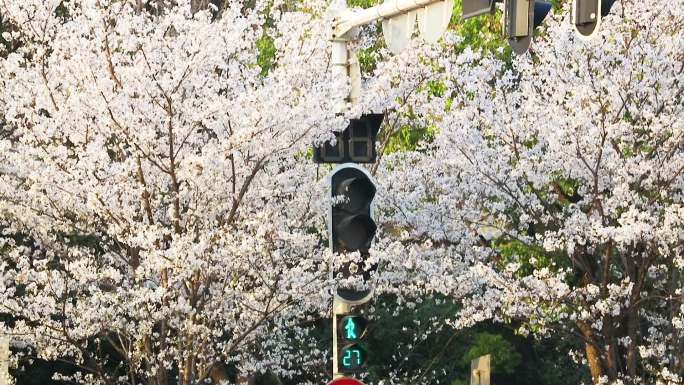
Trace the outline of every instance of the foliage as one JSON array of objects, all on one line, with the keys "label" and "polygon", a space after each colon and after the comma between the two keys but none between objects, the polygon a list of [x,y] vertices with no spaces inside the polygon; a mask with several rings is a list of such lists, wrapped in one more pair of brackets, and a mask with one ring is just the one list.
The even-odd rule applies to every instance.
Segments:
[{"label": "foliage", "polygon": [[463,357],[463,362],[467,367],[473,359],[489,354],[491,355],[491,369],[493,374],[513,374],[521,362],[521,355],[515,349],[512,344],[499,335],[484,332],[477,335],[473,346],[471,346]]},{"label": "foliage", "polygon": [[[445,59],[443,81],[451,92],[448,100],[431,95],[413,96],[412,110],[429,111],[433,120],[440,122],[438,135],[419,152],[391,155],[387,161],[387,179],[399,181],[388,186],[386,205],[394,209],[386,214],[405,232],[403,240],[430,240],[431,244],[452,247],[455,261],[468,260],[472,267],[459,275],[459,282],[428,280],[427,287],[454,292],[452,296],[463,299],[456,325],[466,328],[485,319],[517,324],[519,334],[545,337],[558,334],[585,344],[583,348],[568,348],[576,362],[586,362],[594,382],[680,384],[684,370],[679,359],[682,353],[682,238],[683,151],[679,145],[682,115],[681,55],[684,37],[681,33],[682,7],[624,0],[605,18],[595,40],[578,40],[566,15],[553,14],[544,33],[536,38],[531,54],[509,61],[489,55],[473,53],[460,57],[472,66],[459,66]],[[479,238],[481,230],[496,228],[494,239]],[[454,106],[447,112],[439,113],[448,101]]]},{"label": "foliage", "polygon": [[[78,371],[57,379],[96,384],[188,384],[269,371],[292,377],[295,369],[279,360],[291,351],[290,338],[308,345],[308,329],[283,327],[327,313],[327,263],[320,238],[325,226],[318,207],[309,204],[319,192],[314,169],[297,162],[295,156],[308,148],[311,141],[342,124],[333,109],[341,88],[325,69],[327,42],[312,37],[326,34],[326,22],[303,11],[273,15],[273,41],[263,40],[265,2],[229,5],[217,14],[205,11],[195,13],[189,0],[173,8],[148,9],[133,2],[65,2],[36,0],[24,2],[0,1],[0,9],[25,44],[0,61],[1,112],[14,133],[0,143],[0,215],[4,230],[0,239],[0,312],[11,315],[10,332],[35,351],[38,359],[70,361]],[[307,177],[311,190],[294,195],[292,181]],[[17,243],[16,233],[34,239],[34,248]],[[17,367],[33,359],[27,350],[12,363]],[[278,50],[278,65],[262,72],[274,53],[266,51]],[[315,352],[305,361],[314,366],[322,355]],[[323,112],[317,117],[306,116],[312,108]],[[257,218],[274,217],[269,227]]]},{"label": "foliage", "polygon": [[264,77],[268,72],[274,65],[276,52],[277,52],[274,42],[274,39],[264,33],[256,43],[256,47],[259,53],[257,60],[257,64],[261,69],[261,73]]},{"label": "foliage", "polygon": [[502,22],[502,13],[496,10],[494,14],[487,14],[466,20],[462,19],[462,4],[463,0],[456,0],[450,26],[456,30],[463,39],[456,47],[459,52],[466,49],[479,50],[496,54],[498,53],[504,57],[511,57],[511,51],[507,43],[503,37]]},{"label": "foliage", "polygon": [[[592,382],[681,384],[683,231],[682,68],[684,3],[621,1],[594,41],[579,41],[560,12],[553,16],[527,56],[512,58],[499,37],[482,32],[498,28],[497,15],[456,24],[440,44],[428,45],[416,40],[399,56],[385,51],[378,29],[368,28],[351,45],[364,51],[365,82],[362,98],[343,118],[337,109],[348,89],[329,72],[330,8],[323,0],[289,4],[265,1],[231,2],[219,12],[195,11],[192,1],[164,2],[1,0],[3,26],[16,26],[17,43],[0,58],[0,107],[4,122],[0,145],[0,310],[11,319],[2,325],[41,360],[67,360],[75,371],[60,379],[87,384],[196,384],[208,379],[234,381],[237,375],[274,373],[289,383],[314,384],[328,378],[329,334],[324,321],[329,317],[330,259],[325,240],[326,185],[314,166],[303,160],[312,143],[328,139],[351,117],[365,111],[385,111],[388,122],[380,139],[381,161],[371,168],[378,182],[378,236],[369,258],[380,266],[373,279],[379,297],[387,301],[368,311],[379,319],[372,338],[398,338],[396,346],[382,349],[381,341],[370,340],[379,353],[369,370],[369,383],[447,383],[460,376],[468,342],[447,350],[459,338],[476,340],[472,355],[496,347],[506,360],[498,370],[512,372],[518,352],[531,349],[500,331],[470,329],[491,321],[515,327],[521,336],[543,338],[590,372]],[[27,350],[10,364],[17,368],[31,359]],[[489,227],[497,231],[491,240],[480,234]],[[580,371],[572,380],[587,381],[586,371]],[[520,362],[515,375],[528,369]],[[542,376],[549,384],[560,377]]]}]

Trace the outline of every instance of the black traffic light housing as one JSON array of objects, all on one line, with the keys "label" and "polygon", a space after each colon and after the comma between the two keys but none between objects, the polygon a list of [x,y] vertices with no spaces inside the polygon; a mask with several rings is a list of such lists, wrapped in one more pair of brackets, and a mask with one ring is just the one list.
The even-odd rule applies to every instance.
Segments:
[{"label": "black traffic light housing", "polygon": [[463,0],[462,5],[462,17],[464,20],[473,17],[488,13],[494,13],[496,0]]},{"label": "black traffic light housing", "polygon": [[590,37],[597,31],[600,24],[601,18],[608,15],[615,0],[573,0],[572,9],[572,22],[577,32],[583,37]]},{"label": "black traffic light housing", "polygon": [[314,148],[314,163],[344,163],[348,162],[357,163],[374,163],[377,157],[375,146],[377,135],[384,118],[384,114],[365,114],[357,119],[351,119],[349,124],[345,130],[336,134],[336,140],[334,144],[327,142],[320,146]]},{"label": "black traffic light housing", "polygon": [[534,29],[540,26],[552,7],[550,2],[538,0],[504,0],[504,15],[503,19],[505,36],[507,37],[510,45],[514,52],[519,55],[525,53],[531,45]]},{"label": "black traffic light housing", "polygon": [[[523,54],[530,48],[535,27],[539,27],[552,8],[552,4],[548,1],[538,0],[463,0],[462,11],[462,17],[466,19],[494,11],[494,4],[500,2],[504,2],[503,30],[513,51],[517,54]],[[576,30],[581,37],[591,37],[598,29],[601,18],[607,16],[616,0],[573,0],[572,9],[572,21]]]},{"label": "black traffic light housing", "polygon": [[[343,253],[360,252],[362,261],[355,264],[348,262],[343,264],[334,270],[335,277],[347,278],[354,275],[361,274],[366,282],[370,277],[370,273],[377,267],[373,266],[365,266],[365,260],[368,255],[377,228],[372,216],[372,202],[375,196],[376,188],[371,176],[364,170],[357,166],[349,164],[340,166],[331,174],[331,192],[333,200],[330,213],[330,238],[331,247],[334,253]],[[367,301],[372,293],[371,289],[359,290],[349,288],[337,287],[337,296],[349,303],[358,304]],[[356,268],[351,267],[356,264]]]}]

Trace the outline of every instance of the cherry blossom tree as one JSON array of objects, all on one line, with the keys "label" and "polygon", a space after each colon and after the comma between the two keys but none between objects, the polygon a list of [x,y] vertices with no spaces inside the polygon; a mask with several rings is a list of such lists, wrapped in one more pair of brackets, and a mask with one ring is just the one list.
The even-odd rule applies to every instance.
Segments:
[{"label": "cherry blossom tree", "polygon": [[[73,361],[80,368],[73,381],[91,384],[188,384],[225,380],[231,365],[244,374],[273,369],[286,376],[325,368],[329,353],[316,346],[305,323],[329,315],[330,257],[326,248],[326,168],[312,165],[308,148],[344,127],[347,118],[336,114],[347,87],[329,72],[330,11],[326,2],[306,1],[294,8],[277,1],[222,2],[202,1],[0,1],[0,9],[13,27],[2,36],[13,48],[0,59],[0,104],[4,125],[0,142],[0,312],[11,314],[10,333],[35,349],[38,358]],[[454,33],[446,34],[443,44],[431,46],[417,40],[400,56],[379,49],[377,67],[367,75],[362,99],[349,116],[370,110],[388,112],[379,147],[381,162],[371,167],[378,181],[377,221],[381,227],[370,258],[380,265],[373,284],[409,310],[428,295],[446,296],[464,305],[452,318],[421,326],[415,342],[446,324],[461,329],[485,320],[505,321],[541,338],[555,332],[583,344],[584,350],[570,353],[589,368],[593,382],[681,384],[684,373],[682,295],[682,199],[684,156],[682,145],[683,3],[622,1],[617,4],[593,41],[578,40],[568,21],[569,7],[552,17],[530,54],[513,60],[467,48]],[[391,135],[406,127],[427,133],[414,151],[390,152]],[[268,35],[275,48],[274,65],[265,71],[259,65],[259,40]],[[402,372],[400,363],[388,383],[430,383],[429,375]],[[352,50],[377,43],[378,31],[369,27],[352,41]]]},{"label": "cherry blossom tree", "polygon": [[605,20],[597,37],[587,42],[576,37],[569,22],[569,6],[548,23],[547,30],[536,40],[531,53],[508,62],[475,52],[451,57],[432,57],[435,67],[443,71],[444,94],[415,96],[412,111],[438,127],[437,135],[414,152],[391,154],[385,161],[387,222],[402,230],[400,237],[405,243],[421,243],[435,255],[435,247],[451,247],[454,267],[465,261],[472,266],[453,278],[437,274],[447,270],[427,263],[424,252],[402,262],[425,272],[424,288],[460,297],[464,306],[451,322],[457,327],[466,327],[488,318],[518,325],[518,332],[541,337],[556,333],[582,343],[584,350],[570,353],[589,368],[594,383],[635,383],[681,384],[684,376],[682,306],[684,152],[682,144],[684,57],[684,3],[622,1]]},{"label": "cherry blossom tree", "polygon": [[[285,359],[293,339],[307,347],[306,329],[293,326],[328,312],[329,258],[325,246],[325,187],[305,155],[312,142],[344,127],[345,119],[334,114],[347,87],[329,74],[327,40],[330,26],[322,4],[308,4],[305,12],[279,12],[279,2],[225,3],[218,18],[214,7],[203,10],[195,2],[73,1],[0,1],[3,16],[14,27],[2,37],[22,44],[0,62],[3,118],[9,133],[0,143],[0,211],[2,218],[0,312],[12,315],[11,335],[33,348],[40,359],[73,361],[79,370],[71,380],[92,384],[197,384],[207,380],[226,380],[227,367],[235,365],[242,374],[274,368],[287,375],[291,367]],[[265,76],[258,64],[257,42],[267,32],[274,40],[277,64]],[[328,356],[313,346],[301,361],[321,366]]]}]

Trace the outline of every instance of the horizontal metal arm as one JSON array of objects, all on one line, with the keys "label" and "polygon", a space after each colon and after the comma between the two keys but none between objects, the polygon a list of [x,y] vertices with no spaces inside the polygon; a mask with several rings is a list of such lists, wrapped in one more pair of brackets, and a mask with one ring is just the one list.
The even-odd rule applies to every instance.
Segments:
[{"label": "horizontal metal arm", "polygon": [[348,32],[353,28],[358,26],[365,25],[379,19],[388,18],[417,9],[422,8],[433,3],[439,2],[443,0],[390,0],[373,7],[344,14],[336,24],[333,34],[333,38],[339,38]]}]

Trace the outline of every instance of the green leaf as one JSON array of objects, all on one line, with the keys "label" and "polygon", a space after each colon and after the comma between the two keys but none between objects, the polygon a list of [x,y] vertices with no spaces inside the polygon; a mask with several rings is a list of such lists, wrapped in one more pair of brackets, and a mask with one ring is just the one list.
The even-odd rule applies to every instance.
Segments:
[{"label": "green leaf", "polygon": [[469,349],[463,359],[464,364],[468,367],[473,359],[489,354],[491,354],[491,367],[492,373],[505,374],[513,374],[518,366],[521,364],[521,356],[510,342],[500,335],[483,332],[477,335],[474,345]]}]

